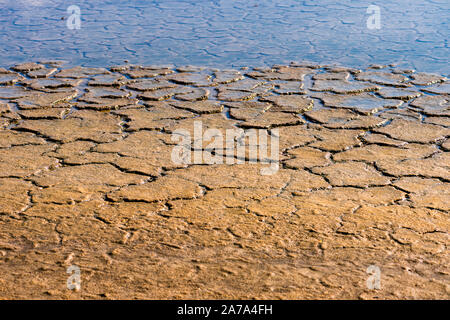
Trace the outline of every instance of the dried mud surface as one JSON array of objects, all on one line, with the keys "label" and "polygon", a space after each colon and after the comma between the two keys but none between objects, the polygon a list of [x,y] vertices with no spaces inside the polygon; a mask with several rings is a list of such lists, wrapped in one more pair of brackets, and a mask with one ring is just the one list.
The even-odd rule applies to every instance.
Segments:
[{"label": "dried mud surface", "polygon": [[[168,66],[116,66],[108,68],[62,68],[57,61],[44,64],[32,62],[0,69],[0,299],[199,299],[446,299],[450,297],[448,244],[450,197],[450,113],[449,82],[442,76],[378,66],[363,71],[344,67],[293,64],[241,70],[220,70],[190,66],[175,68]],[[280,170],[272,176],[260,175],[260,169],[266,164],[179,165],[171,162],[172,132],[181,128],[192,130],[194,121],[202,120],[203,127],[224,130],[234,128],[280,130]],[[81,268],[81,291],[66,289],[67,268],[72,264]],[[381,270],[381,290],[368,290],[366,268],[376,264]]]}]

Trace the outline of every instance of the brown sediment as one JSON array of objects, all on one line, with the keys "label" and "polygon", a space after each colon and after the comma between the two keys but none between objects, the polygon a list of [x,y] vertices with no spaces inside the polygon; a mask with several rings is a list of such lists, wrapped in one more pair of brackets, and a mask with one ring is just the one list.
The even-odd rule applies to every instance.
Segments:
[{"label": "brown sediment", "polygon": [[[7,299],[135,299],[279,299],[448,299],[450,295],[449,277],[450,147],[450,95],[447,79],[438,75],[386,68],[365,71],[335,66],[292,65],[242,70],[217,70],[204,67],[138,66],[117,66],[106,69],[77,67],[64,69],[49,62],[20,64],[8,70],[0,68],[0,298]],[[181,128],[192,133],[195,121],[202,121],[203,129],[249,129],[278,130],[280,167],[274,175],[261,175],[260,169],[268,164],[176,164],[171,159],[173,147],[172,133]],[[81,290],[67,290],[67,268],[76,264],[81,270]],[[381,269],[381,288],[375,291],[367,287],[367,268],[373,264]],[[218,155],[227,154],[224,149],[215,151]]]}]

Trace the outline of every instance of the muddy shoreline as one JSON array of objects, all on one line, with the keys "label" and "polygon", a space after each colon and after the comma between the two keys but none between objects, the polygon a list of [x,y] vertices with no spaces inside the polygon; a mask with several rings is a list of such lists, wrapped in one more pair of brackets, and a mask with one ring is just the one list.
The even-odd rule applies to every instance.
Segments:
[{"label": "muddy shoreline", "polygon": [[[93,68],[78,67],[66,68],[57,61],[29,62],[0,69],[0,299],[387,299],[449,299],[448,243],[450,199],[450,84],[444,76],[388,66],[369,66],[364,70],[344,67],[294,63],[270,67],[221,70],[195,66],[180,67],[123,65]],[[174,133],[178,130],[194,135],[194,123],[201,121],[203,130],[212,129],[226,137],[226,130],[262,130],[272,137],[276,128],[279,170],[271,175],[262,175],[260,169],[265,166],[246,151],[242,156],[232,152],[233,163],[177,163],[173,161]],[[227,145],[211,149],[210,141],[190,139],[190,151],[201,149],[204,158],[226,155]],[[67,289],[68,267],[79,266],[82,282],[79,290]],[[381,269],[381,288],[375,290],[367,285],[369,265]]]}]

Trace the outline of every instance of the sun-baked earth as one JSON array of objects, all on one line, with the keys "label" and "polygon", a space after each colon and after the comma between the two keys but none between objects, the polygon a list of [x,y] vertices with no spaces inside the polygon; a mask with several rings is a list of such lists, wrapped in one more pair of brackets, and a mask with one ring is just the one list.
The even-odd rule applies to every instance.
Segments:
[{"label": "sun-baked earth", "polygon": [[[7,299],[250,299],[423,299],[450,299],[449,265],[450,157],[450,83],[442,76],[379,66],[364,71],[344,67],[301,64],[237,70],[218,70],[189,66],[176,68],[169,66],[117,66],[106,69],[79,67],[61,69],[59,62],[27,63],[0,70],[0,298]],[[179,165],[170,160],[174,143],[171,133],[180,128],[192,130],[194,122],[200,119],[205,129],[278,129],[280,140],[280,170],[272,175],[261,175],[260,170],[265,164]],[[67,267],[77,265],[81,271],[81,290],[67,290]],[[367,270],[373,264],[381,270],[381,288],[376,291],[367,287]]]}]

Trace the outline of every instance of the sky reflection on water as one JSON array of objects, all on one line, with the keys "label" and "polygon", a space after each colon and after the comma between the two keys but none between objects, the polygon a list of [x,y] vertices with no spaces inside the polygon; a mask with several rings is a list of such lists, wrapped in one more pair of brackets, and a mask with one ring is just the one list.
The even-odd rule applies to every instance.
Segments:
[{"label": "sky reflection on water", "polygon": [[[0,0],[0,65],[6,66],[19,62],[46,59],[67,60],[71,65],[104,66],[123,63],[125,59],[132,63],[146,64],[205,65],[220,67],[259,66],[307,60],[319,63],[336,63],[356,67],[364,67],[373,63],[383,64],[398,63],[403,67],[448,75],[450,71],[448,60],[449,52],[450,0],[440,0],[358,1],[238,0],[108,1]],[[368,30],[366,23],[369,16],[366,11],[371,4],[380,6],[381,12],[381,29]],[[71,5],[77,5],[81,11],[81,29],[69,30],[66,24],[69,15],[66,10]]]}]

